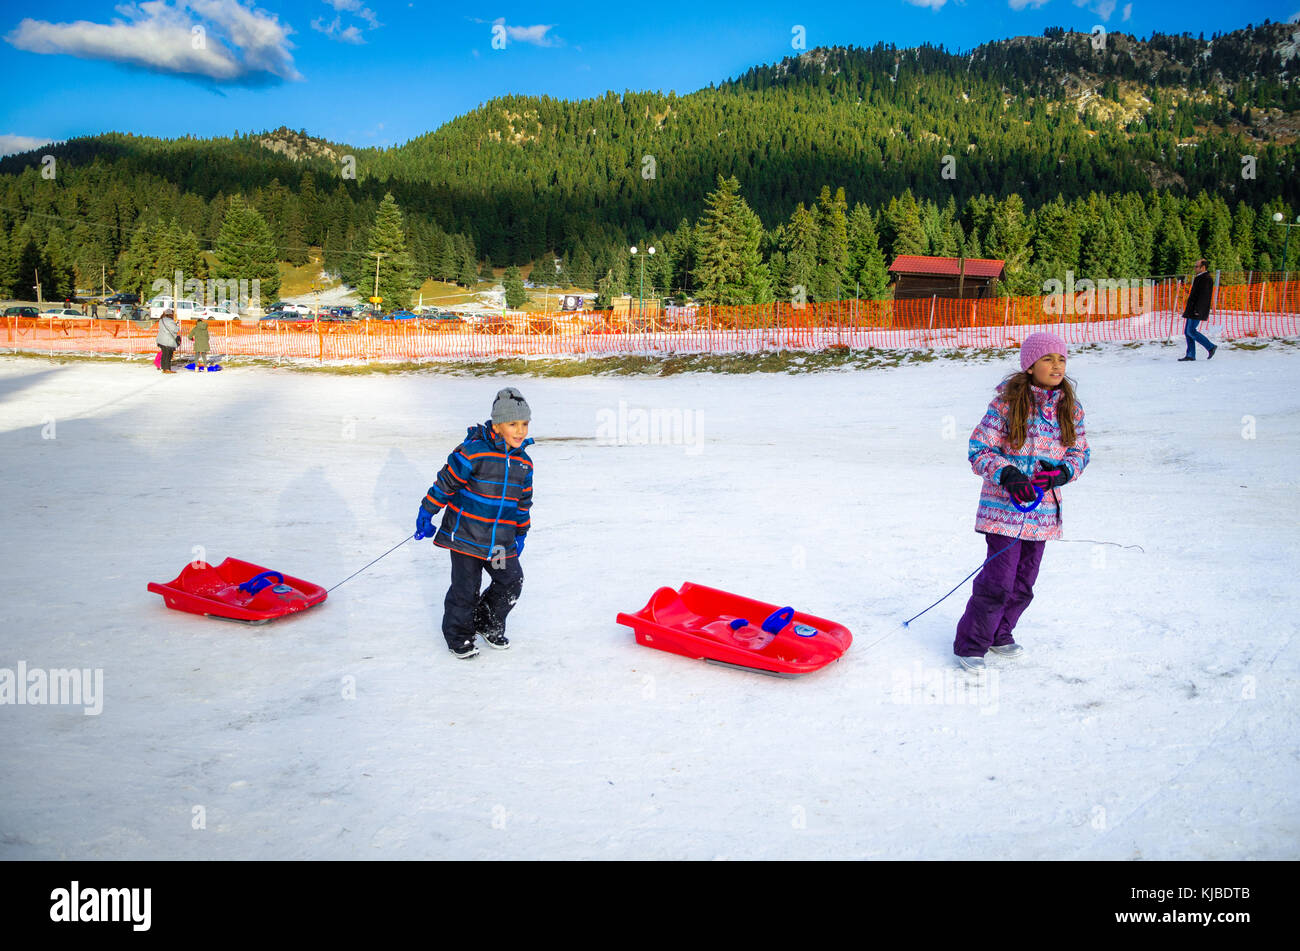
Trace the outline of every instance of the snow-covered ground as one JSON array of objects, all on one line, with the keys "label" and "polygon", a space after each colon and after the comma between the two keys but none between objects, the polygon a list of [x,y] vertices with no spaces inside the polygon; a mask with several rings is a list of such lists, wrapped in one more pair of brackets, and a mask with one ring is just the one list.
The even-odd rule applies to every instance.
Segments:
[{"label": "snow-covered ground", "polygon": [[[340,284],[320,291],[282,297],[283,301],[311,308],[320,307],[350,306],[357,307],[362,306],[366,295],[351,285]],[[411,301],[413,307],[421,304],[439,306],[465,313],[485,313],[500,312],[504,307],[504,285],[496,284],[491,287],[475,293],[470,301],[448,305],[445,298],[431,297],[426,301],[419,295]],[[334,276],[321,271],[321,280],[337,280]],[[550,297],[557,297],[555,290],[550,290]],[[541,297],[544,291],[535,291],[535,296]]]},{"label": "snow-covered ground", "polygon": [[[1086,409],[1093,463],[1065,493],[1065,542],[1049,545],[1033,603],[1017,631],[1028,657],[997,669],[981,694],[952,665],[951,642],[970,584],[904,630],[900,623],[948,591],[984,557],[973,523],[979,484],[966,463],[966,439],[1010,362],[935,361],[857,372],[544,379],[413,374],[345,376],[259,368],[163,378],[142,359],[120,363],[0,358],[0,505],[4,514],[0,669],[103,671],[99,713],[74,705],[0,705],[0,858],[989,858],[1175,859],[1298,858],[1300,847],[1300,746],[1296,490],[1300,459],[1300,348],[1276,343],[1259,352],[1224,347],[1213,363],[1177,364],[1180,347],[1106,345],[1073,353],[1069,366]],[[537,497],[509,650],[454,660],[438,632],[449,558],[426,541],[403,546],[304,615],[258,629],[167,611],[145,583],[170,580],[189,559],[237,556],[332,586],[412,532],[416,506],[446,456],[506,382],[518,385],[533,406]],[[795,681],[742,673],[639,647],[614,615],[642,607],[656,587],[691,579],[847,623],[856,641],[840,663]],[[650,413],[681,423],[668,439],[650,440]]]}]

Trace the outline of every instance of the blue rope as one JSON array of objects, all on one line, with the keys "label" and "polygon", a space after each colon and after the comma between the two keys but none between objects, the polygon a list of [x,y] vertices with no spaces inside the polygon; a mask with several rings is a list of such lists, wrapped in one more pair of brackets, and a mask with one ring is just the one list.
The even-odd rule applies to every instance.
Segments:
[{"label": "blue rope", "polygon": [[[1015,539],[989,557],[945,595],[918,614],[903,622],[902,626],[907,629],[911,622],[936,606],[960,588],[987,564],[1021,540],[1019,532]],[[1033,502],[1026,506],[1022,506],[1012,496],[1012,503],[1016,509],[1024,515],[1036,509],[1044,499],[1044,490],[1038,486],[1034,486],[1036,498]],[[1022,525],[1020,530],[1022,534],[1025,520],[1022,517]]]},{"label": "blue rope", "polygon": [[956,586],[945,595],[918,614],[903,622],[903,628],[909,627],[910,623],[940,603],[960,588],[973,576],[992,560],[1020,541],[1019,535],[1007,545],[987,558],[984,562],[968,575]]}]

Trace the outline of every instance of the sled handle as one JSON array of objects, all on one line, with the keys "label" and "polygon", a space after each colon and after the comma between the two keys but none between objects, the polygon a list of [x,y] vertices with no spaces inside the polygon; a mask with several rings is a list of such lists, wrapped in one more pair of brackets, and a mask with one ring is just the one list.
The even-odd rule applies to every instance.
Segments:
[{"label": "sled handle", "polygon": [[239,585],[238,589],[254,595],[272,584],[284,584],[284,577],[279,571],[266,570]]},{"label": "sled handle", "polygon": [[792,621],[794,614],[794,609],[788,606],[779,609],[771,614],[762,624],[762,629],[768,633],[777,634]]},{"label": "sled handle", "polygon": [[1036,500],[1024,507],[1012,497],[1013,504],[1017,510],[1023,513],[1027,513],[1034,510],[1042,501],[1044,497],[1044,491],[1042,487],[1035,485],[1033,487],[1036,494]]}]

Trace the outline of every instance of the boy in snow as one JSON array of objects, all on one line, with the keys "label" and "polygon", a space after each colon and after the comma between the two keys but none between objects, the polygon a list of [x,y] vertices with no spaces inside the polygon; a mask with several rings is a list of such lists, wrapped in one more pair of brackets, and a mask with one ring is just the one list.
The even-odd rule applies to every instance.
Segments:
[{"label": "boy in snow", "polygon": [[[461,659],[478,655],[475,639],[480,636],[495,649],[506,649],[505,621],[522,590],[523,576],[519,561],[531,520],[533,464],[525,449],[534,442],[528,435],[531,410],[518,389],[508,387],[497,392],[489,421],[468,428],[466,438],[452,453],[420,505],[415,538],[433,537],[435,544],[451,551],[451,584],[444,603],[443,634],[452,653]],[[492,581],[480,594],[482,573],[486,568]],[[440,528],[434,529],[433,517],[445,509]]]},{"label": "boy in snow", "polygon": [[[1066,345],[1056,334],[1030,333],[1020,349],[1020,371],[1004,379],[969,441],[969,459],[973,471],[983,479],[975,530],[986,535],[987,559],[974,583],[971,596],[956,631],[953,654],[967,670],[984,671],[986,651],[1012,660],[1024,654],[1012,633],[1021,614],[1030,604],[1046,541],[1061,538],[1062,517],[1058,488],[1078,478],[1090,459],[1083,410],[1065,373]],[[1044,494],[1037,507],[1026,513],[1012,503],[1027,506],[1039,499],[1039,489]]]}]

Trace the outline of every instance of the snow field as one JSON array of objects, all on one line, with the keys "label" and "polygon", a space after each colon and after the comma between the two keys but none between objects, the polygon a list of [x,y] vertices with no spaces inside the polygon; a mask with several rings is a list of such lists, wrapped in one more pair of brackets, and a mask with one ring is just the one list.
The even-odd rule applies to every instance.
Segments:
[{"label": "snow field", "polygon": [[[1029,653],[1020,663],[996,662],[982,690],[952,667],[952,638],[970,583],[904,630],[901,625],[981,563],[984,542],[972,529],[979,486],[966,461],[966,439],[1012,361],[938,361],[860,372],[548,379],[411,374],[343,376],[253,368],[163,377],[144,364],[0,359],[0,503],[5,514],[0,667],[103,669],[103,713],[88,717],[78,705],[0,705],[0,856],[11,858],[1296,858],[1300,828],[1295,479],[1300,453],[1300,351],[1280,342],[1260,351],[1224,348],[1212,363],[1177,364],[1180,347],[1100,345],[1070,354],[1093,453],[1088,471],[1064,491],[1066,542],[1049,544],[1032,604],[1016,632]],[[459,662],[446,651],[439,629],[448,555],[427,542],[406,544],[302,616],[254,629],[166,610],[144,584],[172,579],[190,558],[240,557],[331,586],[411,533],[417,502],[469,424],[485,419],[496,389],[517,384],[532,405],[536,494],[522,597],[508,623],[513,649]],[[656,587],[692,580],[845,622],[856,641],[840,663],[796,681],[736,672],[637,646],[613,615],[642,607]],[[693,437],[648,443],[635,414],[680,412]],[[621,409],[630,422],[621,441],[609,425]]]}]

